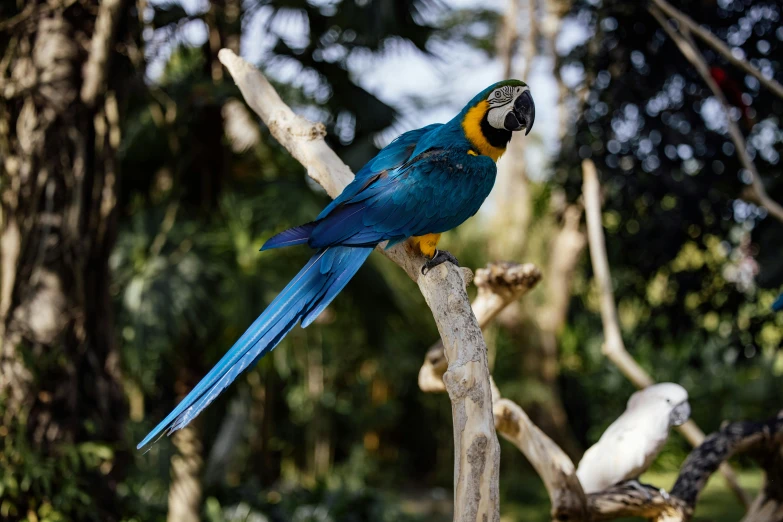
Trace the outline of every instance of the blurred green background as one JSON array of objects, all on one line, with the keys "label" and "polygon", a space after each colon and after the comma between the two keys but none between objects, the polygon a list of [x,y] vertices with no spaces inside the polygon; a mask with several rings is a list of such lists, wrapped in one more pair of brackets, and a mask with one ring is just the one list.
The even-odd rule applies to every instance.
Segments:
[{"label": "blurred green background", "polygon": [[[272,233],[311,220],[329,200],[250,111],[216,55],[229,46],[263,69],[294,110],[327,126],[329,144],[356,170],[400,132],[452,117],[477,91],[508,75],[528,81],[537,105],[536,128],[501,159],[496,189],[478,216],[444,237],[442,244],[472,269],[498,259],[537,263],[545,277],[535,292],[509,308],[485,334],[497,385],[576,460],[621,412],[634,387],[601,355],[602,331],[580,206],[582,158],[595,160],[605,192],[604,223],[621,327],[629,351],[657,380],[679,382],[689,390],[694,418],[707,433],[725,420],[770,418],[783,406],[783,315],[768,311],[783,283],[783,227],[748,195],[748,179],[727,136],[725,117],[711,92],[646,10],[645,3],[616,0],[398,0],[38,1],[11,0],[0,5],[0,138],[2,207],[0,405],[0,520],[160,520],[337,522],[451,520],[453,445],[450,404],[445,395],[424,395],[415,382],[426,350],[439,336],[418,288],[394,265],[375,254],[334,303],[308,330],[296,329],[255,368],[247,372],[188,428],[140,453],[134,446],[206,372],[310,257],[306,247],[257,252]],[[781,99],[707,48],[703,49],[772,198],[783,201]],[[783,80],[783,11],[776,0],[687,0],[678,5],[768,76]],[[502,441],[501,520],[547,520],[550,504],[539,478],[516,448]],[[704,520],[739,520],[742,509],[719,477],[713,477],[696,513]],[[645,480],[669,488],[690,447],[675,433]],[[108,57],[95,99],[85,95],[91,37],[109,27]],[[753,492],[762,483],[750,460],[739,460],[742,482]],[[107,27],[95,22],[105,10],[114,13]]]}]

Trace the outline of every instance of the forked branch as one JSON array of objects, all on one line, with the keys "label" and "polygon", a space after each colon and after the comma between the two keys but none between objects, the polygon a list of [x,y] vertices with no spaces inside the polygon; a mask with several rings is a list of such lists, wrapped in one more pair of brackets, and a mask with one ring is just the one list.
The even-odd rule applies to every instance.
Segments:
[{"label": "forked branch", "polygon": [[[474,282],[478,289],[478,294],[472,305],[472,309],[480,327],[484,328],[508,305],[534,288],[541,278],[541,273],[535,265],[531,264],[522,265],[505,262],[488,263],[486,268],[476,271]],[[445,391],[442,378],[447,368],[447,362],[442,341],[440,340],[429,349],[419,373],[418,383],[421,390],[427,392],[441,392]]]}]

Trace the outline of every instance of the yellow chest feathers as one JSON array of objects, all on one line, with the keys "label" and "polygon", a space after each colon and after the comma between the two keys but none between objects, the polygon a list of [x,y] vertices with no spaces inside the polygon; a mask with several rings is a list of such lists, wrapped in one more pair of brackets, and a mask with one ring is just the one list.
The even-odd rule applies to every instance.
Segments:
[{"label": "yellow chest feathers", "polygon": [[483,132],[481,127],[481,123],[489,108],[489,103],[485,100],[479,103],[468,111],[462,123],[462,125],[465,135],[471,144],[480,154],[488,156],[497,161],[507,148],[503,147],[497,147],[490,144]]}]

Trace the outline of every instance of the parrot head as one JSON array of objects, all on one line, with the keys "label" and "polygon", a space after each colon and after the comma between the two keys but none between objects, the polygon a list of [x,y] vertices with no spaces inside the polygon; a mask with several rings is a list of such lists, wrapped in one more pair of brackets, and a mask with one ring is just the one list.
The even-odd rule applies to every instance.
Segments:
[{"label": "parrot head", "polygon": [[482,91],[467,104],[459,116],[465,136],[479,153],[487,155],[497,160],[505,150],[513,132],[524,130],[527,135],[533,127],[535,116],[535,106],[528,86],[524,82],[512,79],[498,82]]},{"label": "parrot head", "polygon": [[670,414],[669,418],[671,426],[679,426],[685,423],[690,417],[691,412],[691,408],[689,402],[685,400],[673,408]]},{"label": "parrot head", "polygon": [[529,88],[524,82],[517,80],[507,80],[496,84],[485,90],[487,103],[486,118],[489,125],[496,129],[514,132],[524,129],[526,136],[532,128],[535,118],[535,106]]},{"label": "parrot head", "polygon": [[525,134],[529,133],[536,118],[536,107],[527,84],[518,80],[504,80],[488,87],[476,95],[465,107],[457,117],[468,140],[476,152],[491,157],[496,162],[505,151],[512,134],[525,128]]},{"label": "parrot head", "polygon": [[476,109],[481,113],[485,125],[497,130],[512,132],[524,129],[526,136],[532,128],[535,118],[535,106],[528,86],[522,81],[511,79],[495,83],[477,95],[466,107],[469,111]]},{"label": "parrot head", "polygon": [[668,415],[669,426],[680,426],[690,418],[691,408],[688,401],[688,392],[681,386],[674,383],[659,383],[648,387],[633,394],[630,398],[627,405],[627,409],[647,408],[654,409],[664,415]]}]

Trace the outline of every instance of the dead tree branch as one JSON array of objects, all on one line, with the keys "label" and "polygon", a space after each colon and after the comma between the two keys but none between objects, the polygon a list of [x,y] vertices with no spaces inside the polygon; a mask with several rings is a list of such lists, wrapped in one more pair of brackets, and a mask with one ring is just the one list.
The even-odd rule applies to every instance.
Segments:
[{"label": "dead tree branch", "polygon": [[[417,284],[432,312],[444,345],[448,368],[443,378],[452,403],[455,442],[454,499],[454,519],[462,521],[499,521],[499,469],[500,449],[495,431],[489,371],[487,366],[486,347],[479,325],[471,309],[466,291],[463,271],[446,262],[422,276],[420,270],[424,262],[423,257],[414,255],[401,244],[389,250],[379,249],[404,269]],[[218,56],[231,74],[248,104],[262,119],[272,134],[307,170],[309,175],[333,197],[337,196],[353,178],[351,171],[328,146],[324,140],[325,130],[322,124],[315,124],[295,114],[282,100],[263,74],[228,49],[222,49]]]},{"label": "dead tree branch", "polygon": [[558,333],[565,325],[571,297],[573,276],[587,243],[585,234],[581,227],[583,210],[580,205],[570,204],[562,212],[562,226],[551,242],[547,275],[545,279],[547,288],[546,292],[549,300],[540,314],[538,321],[542,329],[553,334]]},{"label": "dead tree branch", "polygon": [[511,442],[525,455],[544,483],[552,504],[550,512],[553,520],[589,520],[586,505],[586,498],[575,472],[574,464],[562,449],[536,426],[532,422],[520,406],[512,401],[498,397],[494,404],[496,429],[503,437]]},{"label": "dead tree branch", "polygon": [[583,192],[590,254],[594,275],[599,287],[601,314],[605,338],[603,348],[603,352],[635,386],[641,389],[653,384],[654,380],[650,376],[628,353],[623,342],[619,325],[605,245],[602,222],[600,188],[594,163],[590,160],[583,160],[582,167],[584,179]]},{"label": "dead tree branch", "polygon": [[[655,382],[652,378],[636,361],[628,352],[622,339],[613,292],[602,223],[600,186],[594,163],[590,159],[582,161],[583,179],[583,196],[587,223],[589,248],[594,274],[599,287],[602,320],[605,338],[603,348],[604,355],[639,389],[647,387]],[[748,496],[739,485],[735,474],[727,463],[721,467],[721,472],[732,490],[746,507],[750,504]],[[704,434],[692,419],[678,428],[691,445],[698,446],[704,439]]]},{"label": "dead tree branch", "polygon": [[[502,398],[493,380],[492,394],[495,428],[505,438],[515,445],[530,461],[543,481],[552,500],[552,519],[565,520],[585,520],[586,499],[575,473],[575,467],[564,451],[535,425],[520,406],[510,400]],[[506,307],[534,288],[542,278],[539,270],[532,264],[519,265],[512,263],[490,263],[486,268],[477,270],[475,280],[479,293],[473,304],[474,311],[482,327],[486,326]],[[444,386],[440,381],[446,367],[440,342],[430,348],[419,375],[419,387],[426,392],[444,392]]]},{"label": "dead tree branch", "polygon": [[[783,223],[783,207],[769,196],[752,159],[748,153],[745,140],[737,124],[731,117],[730,106],[723,92],[709,73],[709,69],[705,60],[690,36],[691,29],[689,25],[681,21],[678,31],[665,19],[660,9],[652,5],[649,10],[667,34],[676,44],[684,56],[695,68],[721,105],[725,115],[729,135],[733,143],[741,163],[751,177],[751,185],[760,205],[767,209],[769,213]],[[656,0],[657,5],[663,0]]]},{"label": "dead tree branch", "polygon": [[762,489],[749,509],[742,522],[759,522],[764,521],[783,522],[783,445],[781,441],[780,424],[783,420],[783,410],[778,413],[776,428],[769,431],[776,435],[777,444],[766,441],[756,453],[756,459],[765,471],[765,481]]},{"label": "dead tree branch", "polygon": [[[672,490],[673,495],[683,500],[692,509],[709,477],[721,464],[736,454],[754,451],[760,463],[770,464],[769,454],[780,453],[783,442],[783,412],[776,417],[764,422],[734,422],[727,425],[719,431],[708,436],[687,458]],[[777,501],[781,501],[780,488],[778,483]],[[777,475],[782,471],[777,469]]]}]

